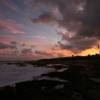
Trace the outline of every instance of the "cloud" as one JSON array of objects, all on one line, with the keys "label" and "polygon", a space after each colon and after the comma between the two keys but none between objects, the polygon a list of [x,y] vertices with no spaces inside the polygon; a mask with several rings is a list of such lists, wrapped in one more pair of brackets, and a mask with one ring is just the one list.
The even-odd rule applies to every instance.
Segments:
[{"label": "cloud", "polygon": [[20,43],[15,41],[12,41],[7,44],[7,43],[0,42],[0,59],[5,58],[6,59],[15,60],[13,59],[24,60],[30,60],[31,59],[32,61],[33,57],[33,53],[32,48],[27,46],[23,47]]},{"label": "cloud", "polygon": [[56,56],[52,54],[54,53],[52,53],[48,50],[35,50],[34,53],[35,58],[37,59],[41,59],[54,58]]},{"label": "cloud", "polygon": [[35,19],[30,18],[32,19],[30,20],[34,23],[52,23],[50,22],[57,20],[51,15],[49,14],[51,13],[47,13],[47,12],[39,16],[39,18]]},{"label": "cloud", "polygon": [[54,45],[53,47],[48,49],[42,50],[35,50],[35,53],[34,51],[35,57],[36,55],[38,59],[43,58],[54,58],[61,57],[72,56],[74,53],[68,50],[63,49],[58,47],[59,46]]},{"label": "cloud", "polygon": [[16,37],[11,35],[1,36],[0,34],[0,42],[2,42],[8,44],[12,41],[16,40]]},{"label": "cloud", "polygon": [[11,41],[12,46],[13,45],[17,45],[17,42],[15,41]]},{"label": "cloud", "polygon": [[15,12],[18,12],[18,8],[17,7],[13,1],[14,0],[1,0],[0,2],[2,3],[11,10]]},{"label": "cloud", "polygon": [[[68,49],[73,51],[78,52],[88,49],[97,44],[97,43],[100,38],[100,12],[100,8],[99,3],[100,5],[100,0],[37,0],[37,3],[42,4],[48,5],[49,7],[49,9],[46,13],[45,11],[37,18],[36,19],[32,19],[32,22],[39,23],[45,23],[47,24],[52,23],[57,24],[58,28],[61,32],[62,40],[58,42],[59,47],[63,49],[63,48],[67,50]],[[59,17],[55,16],[55,12],[54,14],[55,11],[56,13]],[[62,29],[65,29],[65,32],[62,31]],[[56,8],[57,10],[56,12],[55,10]],[[54,12],[53,11],[52,9],[54,9]],[[50,8],[51,5],[51,10]]]},{"label": "cloud", "polygon": [[93,0],[89,1],[91,0],[86,0],[86,4],[84,9],[84,13],[80,20],[81,20],[82,24],[82,26],[79,31],[78,35],[86,36],[90,37],[94,36],[92,37],[96,37],[100,39],[100,33],[99,35],[100,30],[99,25],[100,27],[100,16],[99,11],[100,13],[100,8],[99,3],[100,5],[100,0],[94,0],[96,1]]},{"label": "cloud", "polygon": [[37,50],[36,49],[35,54],[43,56],[54,56],[52,54],[46,51],[41,51]]},{"label": "cloud", "polygon": [[32,49],[30,48],[26,48],[22,49],[21,53],[25,55],[28,54],[32,54]]},{"label": "cloud", "polygon": [[56,23],[58,21],[62,20],[62,16],[58,9],[56,8],[58,7],[53,7],[55,8],[51,8],[49,12],[46,11],[38,17],[39,18],[33,19],[31,17],[31,21],[34,23],[50,23],[48,24],[52,23]]},{"label": "cloud", "polygon": [[77,6],[82,5],[83,2],[80,2],[80,0],[73,0],[75,1],[71,0],[37,0],[39,4],[40,2],[42,4],[43,3],[47,5],[49,5],[49,8],[51,5],[51,9],[49,9],[48,13],[44,11],[39,17],[38,20],[42,22],[43,22],[41,16],[45,16],[46,18],[47,19],[51,21],[50,17],[51,18],[52,17],[56,18],[52,20],[58,21],[56,22],[61,26],[66,27],[66,25],[68,30],[68,28],[71,29],[76,27],[72,24],[76,24],[76,23],[78,19],[79,16],[80,18],[80,16],[77,12],[79,11],[79,7]]},{"label": "cloud", "polygon": [[9,44],[7,44],[0,42],[0,49],[9,49],[7,48],[13,49],[14,48],[13,45]]},{"label": "cloud", "polygon": [[0,29],[14,34],[25,34],[25,32],[20,29],[20,27],[21,25],[16,23],[16,22],[12,20],[8,20],[6,19],[4,20],[0,20]]},{"label": "cloud", "polygon": [[11,41],[11,43],[9,43],[13,46],[11,47],[16,50],[17,49],[17,45],[20,45],[15,41]]},{"label": "cloud", "polygon": [[[97,42],[95,36],[94,38],[90,38],[86,37],[87,38],[79,37],[73,37],[75,38],[71,38],[64,41],[67,41],[64,43],[61,41],[58,42],[58,46],[62,48],[63,49],[68,49],[76,53],[78,53],[83,50],[88,49],[93,47]],[[66,44],[66,42],[67,42],[67,43]]]}]

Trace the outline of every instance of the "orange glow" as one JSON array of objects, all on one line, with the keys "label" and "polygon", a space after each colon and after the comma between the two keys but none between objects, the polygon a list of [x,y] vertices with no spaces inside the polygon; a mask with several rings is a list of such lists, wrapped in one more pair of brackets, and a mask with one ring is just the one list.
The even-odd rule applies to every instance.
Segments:
[{"label": "orange glow", "polygon": [[55,49],[51,49],[47,50],[47,54],[48,53],[54,57],[61,57],[72,56],[73,54],[71,51],[63,49],[57,48]]},{"label": "orange glow", "polygon": [[99,50],[95,48],[93,48],[85,50],[80,53],[81,56],[92,55],[99,54]]},{"label": "orange glow", "polygon": [[99,50],[96,48],[87,49],[79,53],[76,53],[76,54],[72,52],[69,50],[62,49],[58,48],[57,48],[53,50],[52,49],[47,51],[49,52],[49,53],[56,57],[62,57],[60,56],[65,57],[66,57],[74,55],[77,56],[78,55],[83,56],[92,55],[99,54]]}]

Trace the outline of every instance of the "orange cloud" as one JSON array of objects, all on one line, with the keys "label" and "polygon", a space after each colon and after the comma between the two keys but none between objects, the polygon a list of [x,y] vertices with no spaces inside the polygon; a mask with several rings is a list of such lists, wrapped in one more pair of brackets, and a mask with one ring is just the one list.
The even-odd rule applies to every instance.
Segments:
[{"label": "orange cloud", "polygon": [[52,53],[51,54],[55,57],[66,57],[74,55],[72,54],[74,53],[69,50],[62,49],[58,48],[54,49],[51,49],[46,52]]},{"label": "orange cloud", "polygon": [[51,58],[64,57],[72,56],[73,54],[71,51],[58,48],[48,48],[50,49],[46,49],[42,51],[35,51],[35,55],[37,56],[37,59],[46,58]]},{"label": "orange cloud", "polygon": [[81,56],[92,55],[99,54],[99,50],[96,48],[93,48],[85,50],[80,53]]},{"label": "orange cloud", "polygon": [[96,49],[98,48],[93,48],[84,50],[81,52],[76,54],[69,50],[63,49],[57,47],[53,47],[55,48],[48,49],[44,51],[37,52],[37,54],[42,55],[44,55],[42,57],[46,58],[50,58],[61,57],[65,57],[78,56],[78,55],[83,56],[92,55],[99,54],[100,52],[100,50]]}]

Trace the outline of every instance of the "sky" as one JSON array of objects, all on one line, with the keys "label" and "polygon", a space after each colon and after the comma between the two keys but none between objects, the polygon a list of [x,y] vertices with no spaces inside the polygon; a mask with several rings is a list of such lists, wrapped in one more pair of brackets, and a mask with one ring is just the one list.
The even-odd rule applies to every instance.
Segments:
[{"label": "sky", "polygon": [[90,54],[94,54],[99,53],[98,47],[100,36],[100,0],[0,0],[0,60],[34,60],[48,58],[62,57],[75,55],[73,56],[79,55],[84,56]]}]

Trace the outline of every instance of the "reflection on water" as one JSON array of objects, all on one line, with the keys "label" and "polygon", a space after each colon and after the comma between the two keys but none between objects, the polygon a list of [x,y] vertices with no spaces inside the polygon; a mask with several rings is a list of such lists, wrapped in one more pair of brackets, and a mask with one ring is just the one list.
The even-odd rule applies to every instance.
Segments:
[{"label": "reflection on water", "polygon": [[15,64],[6,64],[2,63],[1,65],[0,63],[0,87],[7,85],[15,84],[13,83],[24,81],[31,80],[34,78],[32,77],[37,77],[43,75],[41,74],[46,74],[46,73],[55,71],[55,69],[53,68],[39,67],[33,67],[33,65],[26,64],[24,67],[21,67]]}]

